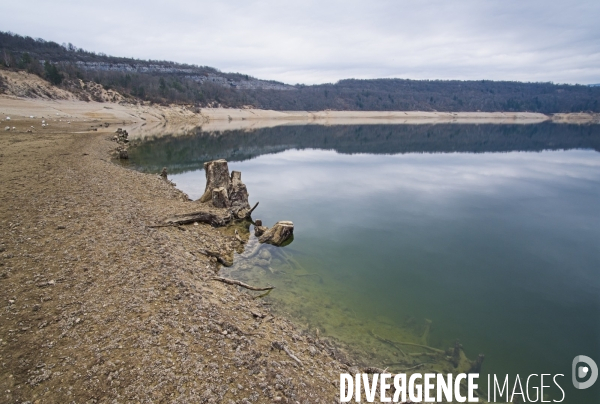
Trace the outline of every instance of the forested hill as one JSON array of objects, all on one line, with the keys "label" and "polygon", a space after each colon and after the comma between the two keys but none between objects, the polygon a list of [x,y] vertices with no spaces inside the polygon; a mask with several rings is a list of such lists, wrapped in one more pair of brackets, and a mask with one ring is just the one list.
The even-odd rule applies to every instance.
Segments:
[{"label": "forested hill", "polygon": [[181,64],[167,61],[151,61],[109,56],[80,49],[70,44],[61,44],[0,31],[0,65],[2,69],[25,70],[38,75],[57,85],[75,92],[80,88],[79,80],[96,82],[108,89],[114,89],[133,100],[138,99],[160,103],[175,103],[192,104],[200,107],[211,106],[237,107],[250,106],[257,108],[279,110],[410,110],[433,111],[525,111],[547,113],[570,112],[600,112],[600,86],[558,85],[550,83],[529,83],[498,81],[444,81],[391,79],[358,80],[352,79],[342,80],[334,84],[310,85],[287,85],[279,82],[260,80],[240,73],[224,73],[212,67]]}]

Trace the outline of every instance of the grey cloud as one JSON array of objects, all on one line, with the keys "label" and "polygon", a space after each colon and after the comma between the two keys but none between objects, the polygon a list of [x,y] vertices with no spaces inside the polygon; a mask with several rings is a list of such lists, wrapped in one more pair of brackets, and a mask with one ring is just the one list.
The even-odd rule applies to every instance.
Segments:
[{"label": "grey cloud", "polygon": [[2,5],[5,13],[11,17],[3,22],[2,29],[59,42],[71,42],[86,49],[115,55],[167,60],[213,66],[225,71],[237,71],[263,78],[295,83],[333,82],[343,78],[399,77],[421,79],[482,79],[592,83],[600,82],[600,1],[453,1],[389,1],[385,0],[359,1],[314,0],[302,1],[193,1],[177,0],[168,2],[107,0],[100,3],[87,1],[28,1]]}]

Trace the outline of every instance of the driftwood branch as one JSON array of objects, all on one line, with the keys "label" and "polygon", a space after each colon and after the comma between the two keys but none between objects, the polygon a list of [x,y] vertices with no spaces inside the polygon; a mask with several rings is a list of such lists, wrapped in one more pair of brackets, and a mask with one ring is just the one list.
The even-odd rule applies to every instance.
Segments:
[{"label": "driftwood branch", "polygon": [[266,291],[265,293],[258,295],[253,298],[254,300],[259,299],[265,297],[271,293],[271,290]]},{"label": "driftwood branch", "polygon": [[291,352],[287,346],[283,346],[283,349],[286,353],[287,354],[301,366],[303,366],[303,363]]},{"label": "driftwood branch", "polygon": [[407,356],[405,352],[399,347],[397,343],[388,339],[381,337],[376,334],[371,330],[371,335],[376,339],[382,342],[392,346],[395,348],[405,357]]},{"label": "driftwood branch", "polygon": [[413,346],[422,348],[430,350],[434,352],[440,353],[444,353],[444,351],[440,349],[435,348],[425,345],[418,344],[414,343],[404,342],[397,341],[394,343],[402,345]]},{"label": "driftwood branch", "polygon": [[285,342],[281,342],[276,341],[272,342],[272,347],[278,349],[278,350],[282,350],[295,361],[301,366],[303,366],[303,364],[293,353],[286,345]]},{"label": "driftwood branch", "polygon": [[424,357],[422,356],[429,357],[435,357],[439,356],[439,353],[437,352],[415,352],[413,353],[409,353],[408,355],[412,357]]},{"label": "driftwood branch", "polygon": [[171,217],[164,219],[165,225],[179,225],[188,224],[196,222],[205,223],[209,224],[214,227],[219,227],[225,225],[231,221],[231,215],[224,215],[220,216],[212,213],[203,211],[195,212],[175,215]]},{"label": "driftwood branch", "polygon": [[233,261],[232,260],[222,256],[217,253],[207,250],[199,249],[198,252],[206,256],[216,258],[218,262],[227,267],[233,265]]},{"label": "driftwood branch", "polygon": [[372,331],[370,331],[371,335],[375,338],[383,342],[387,343],[396,347],[399,349],[396,345],[400,345],[413,346],[422,348],[430,350],[437,353],[444,353],[444,351],[443,350],[432,347],[425,345],[407,342],[397,341],[392,341],[378,336]]},{"label": "driftwood branch", "polygon": [[269,287],[261,288],[252,286],[236,280],[220,277],[214,276],[216,277],[212,277],[213,280],[219,281],[227,284],[239,286],[250,290],[257,291],[265,291],[274,289],[274,287]]},{"label": "driftwood branch", "polygon": [[257,202],[248,212],[247,214],[246,212],[246,218],[249,218],[254,210],[256,209],[259,204],[259,202]]}]

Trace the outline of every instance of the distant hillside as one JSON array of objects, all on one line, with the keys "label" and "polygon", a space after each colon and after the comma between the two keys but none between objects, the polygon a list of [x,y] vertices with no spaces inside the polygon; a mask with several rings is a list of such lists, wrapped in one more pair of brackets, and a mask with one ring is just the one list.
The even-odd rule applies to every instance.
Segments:
[{"label": "distant hillside", "polygon": [[159,103],[177,103],[192,104],[199,107],[212,106],[236,107],[251,106],[262,109],[285,110],[389,110],[517,112],[524,111],[547,113],[572,112],[600,112],[600,87],[583,85],[557,85],[550,83],[529,83],[498,81],[442,81],[391,79],[357,80],[342,80],[334,84],[292,86],[273,81],[259,80],[250,76],[237,73],[224,73],[212,67],[181,64],[167,61],[149,61],[109,56],[80,49],[70,44],[60,44],[0,31],[0,64],[4,69],[26,70],[75,93],[86,99],[88,93],[81,91],[81,81],[99,83],[106,90],[115,90],[134,101],[138,99]]}]

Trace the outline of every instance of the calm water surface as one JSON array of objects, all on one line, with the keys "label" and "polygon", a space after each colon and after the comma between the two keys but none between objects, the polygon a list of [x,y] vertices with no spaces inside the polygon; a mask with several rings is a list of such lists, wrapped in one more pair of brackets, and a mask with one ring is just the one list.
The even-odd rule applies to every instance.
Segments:
[{"label": "calm water surface", "polygon": [[[225,156],[231,169],[241,171],[253,202],[261,201],[254,216],[269,226],[279,220],[292,220],[296,226],[294,242],[283,249],[267,246],[270,257],[269,265],[255,265],[238,255],[235,266],[221,270],[223,274],[258,284],[271,284],[277,287],[268,297],[274,305],[311,329],[351,345],[357,355],[374,366],[403,370],[409,363],[398,350],[375,337],[411,342],[446,349],[458,339],[471,360],[485,353],[483,373],[507,374],[562,373],[561,385],[567,392],[567,402],[600,402],[600,383],[587,391],[574,391],[570,379],[571,360],[581,353],[600,361],[600,177],[599,128],[544,124],[523,126],[451,125],[412,127],[290,127],[213,135],[200,132],[180,138],[162,138],[144,143],[131,153],[133,163],[141,170],[156,171],[167,165],[177,186],[195,199],[203,193],[205,184],[202,162]],[[425,363],[428,358],[414,358],[411,363]]]}]

